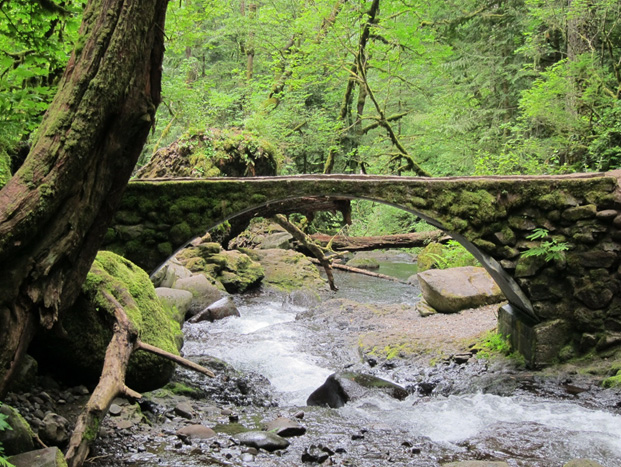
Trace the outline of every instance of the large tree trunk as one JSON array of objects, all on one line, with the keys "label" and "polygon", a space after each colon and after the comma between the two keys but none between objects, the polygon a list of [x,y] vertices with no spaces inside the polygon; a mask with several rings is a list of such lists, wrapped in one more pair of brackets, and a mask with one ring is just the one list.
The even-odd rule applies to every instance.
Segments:
[{"label": "large tree trunk", "polygon": [[163,51],[163,32],[167,0],[90,0],[84,12],[81,36],[63,77],[56,96],[44,118],[29,155],[22,167],[0,192],[0,361],[0,398],[5,393],[7,384],[37,328],[51,329],[58,321],[59,314],[74,302],[94,258],[152,125],[156,108],[160,101],[161,66]]},{"label": "large tree trunk", "polygon": [[452,238],[442,231],[438,230],[433,231],[377,236],[358,237],[334,236],[323,234],[314,234],[309,237],[321,246],[325,246],[329,245],[335,251],[368,251],[382,249],[423,247],[432,242],[445,242]]}]

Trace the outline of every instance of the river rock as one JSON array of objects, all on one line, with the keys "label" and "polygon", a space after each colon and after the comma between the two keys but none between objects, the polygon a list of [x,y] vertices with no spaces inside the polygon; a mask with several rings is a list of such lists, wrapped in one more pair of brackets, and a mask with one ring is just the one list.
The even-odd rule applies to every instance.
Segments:
[{"label": "river rock", "polygon": [[223,297],[191,318],[189,321],[193,323],[204,321],[211,321],[211,322],[231,316],[241,316],[233,300],[229,297]]},{"label": "river rock", "polygon": [[297,422],[288,418],[284,417],[279,417],[267,423],[263,427],[265,431],[276,433],[278,435],[286,438],[287,437],[300,436],[306,433],[306,428]]},{"label": "river rock", "polygon": [[187,313],[192,303],[193,298],[192,291],[163,287],[159,287],[154,290],[164,306],[173,311],[173,316],[175,320],[181,324],[184,322]]},{"label": "river rock", "polygon": [[329,376],[322,386],[315,390],[307,399],[307,405],[312,406],[319,406],[337,408],[344,406],[349,401],[361,398],[372,391],[378,391],[400,400],[404,399],[408,394],[406,390],[401,386],[374,376],[360,373],[350,372],[339,372]]},{"label": "river rock", "polygon": [[14,467],[67,467],[62,451],[56,446],[27,452],[10,457],[8,460]]},{"label": "river rock", "polygon": [[243,445],[265,450],[271,452],[282,449],[286,449],[290,443],[284,438],[274,433],[262,431],[250,431],[241,433],[235,435],[234,438]]},{"label": "river rock", "polygon": [[317,292],[327,290],[327,282],[321,277],[317,268],[306,256],[292,250],[267,249],[263,250],[252,250],[253,259],[260,262],[264,272],[264,277],[262,283],[264,287],[270,288],[279,291],[290,292],[294,290],[301,289]]},{"label": "river rock", "polygon": [[54,446],[62,446],[69,441],[69,421],[65,418],[55,413],[47,413],[42,421],[38,431],[38,435],[44,443]]},{"label": "river rock", "polygon": [[177,280],[189,277],[194,274],[187,268],[174,259],[171,259],[159,270],[151,277],[152,281],[156,287],[162,287],[173,288]]},{"label": "river rock", "polygon": [[437,311],[432,307],[423,299],[416,303],[415,308],[418,312],[421,317],[425,317],[437,314]]},{"label": "river rock", "polygon": [[352,267],[362,269],[371,270],[380,268],[380,264],[376,259],[368,257],[362,257],[356,256],[346,263],[346,265]]},{"label": "river rock", "polygon": [[216,432],[212,429],[199,424],[194,424],[183,427],[176,431],[176,435],[183,439],[208,439],[212,438],[216,436]]},{"label": "river rock", "polygon": [[192,317],[206,308],[218,300],[223,296],[222,291],[218,289],[215,285],[211,284],[207,278],[201,274],[197,274],[186,278],[180,279],[175,283],[175,288],[180,290],[189,291],[192,295],[192,299],[190,304],[187,309],[186,318]]},{"label": "river rock", "polygon": [[9,455],[17,454],[31,450],[35,447],[33,441],[34,434],[27,422],[20,414],[17,410],[10,406],[4,404],[0,406],[0,413],[6,416],[6,422],[11,426],[11,430],[0,431],[0,445],[4,447],[5,454]]},{"label": "river rock", "polygon": [[486,271],[479,267],[468,266],[443,270],[431,269],[417,274],[423,297],[430,306],[439,312],[448,313],[454,313],[464,309],[473,308],[499,302],[505,299],[500,289]]},{"label": "river rock", "polygon": [[179,416],[188,419],[192,419],[193,417],[194,410],[190,404],[186,402],[180,402],[180,403],[176,405],[174,409],[174,413]]}]

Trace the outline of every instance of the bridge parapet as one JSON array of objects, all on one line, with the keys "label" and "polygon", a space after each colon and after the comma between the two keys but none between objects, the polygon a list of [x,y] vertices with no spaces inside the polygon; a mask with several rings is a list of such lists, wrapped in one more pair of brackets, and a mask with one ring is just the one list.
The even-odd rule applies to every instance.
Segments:
[{"label": "bridge parapet", "polygon": [[[618,270],[621,263],[621,200],[616,173],[561,176],[507,177],[419,178],[333,175],[231,179],[153,180],[130,183],[106,240],[107,247],[122,254],[147,270],[151,270],[195,236],[200,235],[217,224],[242,213],[260,213],[276,201],[295,202],[301,198],[320,197],[373,200],[396,206],[416,214],[432,224],[446,231],[468,248],[490,272],[506,294],[516,313],[526,315],[517,326],[515,314],[502,313],[501,327],[533,365],[541,365],[596,347],[601,348],[621,342],[621,276]],[[546,261],[543,256],[522,256],[523,251],[538,247],[541,243],[527,238],[537,228],[547,229],[556,241],[566,243],[569,249],[560,260]]]}]

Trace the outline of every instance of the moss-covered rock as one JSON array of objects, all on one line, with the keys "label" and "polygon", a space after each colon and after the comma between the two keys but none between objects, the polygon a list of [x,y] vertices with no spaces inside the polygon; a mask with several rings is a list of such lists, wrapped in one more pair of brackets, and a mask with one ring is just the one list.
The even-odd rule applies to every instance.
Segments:
[{"label": "moss-covered rock", "polygon": [[6,417],[6,421],[11,428],[6,430],[0,431],[0,446],[3,446],[5,455],[13,455],[34,449],[34,443],[35,435],[28,423],[17,410],[10,406],[6,405],[0,403],[0,414]]},{"label": "moss-covered rock", "polygon": [[[40,364],[69,382],[92,383],[98,381],[102,369],[105,352],[112,335],[114,309],[102,294],[104,290],[114,296],[123,307],[142,341],[178,355],[181,333],[179,324],[174,318],[174,309],[162,305],[147,274],[129,261],[111,252],[100,252],[91,268],[76,304],[63,315],[61,322],[66,333],[62,336],[49,334],[35,341],[35,355]],[[170,361],[146,352],[136,352],[132,355],[127,371],[126,383],[135,390],[144,391],[162,386],[169,380],[175,365]]]},{"label": "moss-covered rock", "polygon": [[292,250],[270,249],[264,250],[243,250],[253,256],[255,260],[259,261],[264,271],[263,285],[281,292],[289,292],[301,289],[307,289],[311,291],[321,291],[327,289],[327,282],[320,275],[317,267],[310,262],[307,257],[302,254]]},{"label": "moss-covered rock", "polygon": [[4,186],[11,176],[11,169],[10,171],[11,162],[10,158],[6,152],[0,149],[0,190]]},{"label": "moss-covered rock", "polygon": [[362,257],[355,257],[347,262],[347,265],[352,267],[371,270],[372,269],[379,269],[380,265],[378,261],[374,258]]},{"label": "moss-covered rock", "polygon": [[263,138],[259,138],[251,133],[235,128],[225,130],[209,129],[204,132],[183,137],[166,148],[158,150],[149,163],[140,169],[137,174],[138,178],[231,176],[231,177],[276,175],[279,161],[282,157],[274,145]]}]

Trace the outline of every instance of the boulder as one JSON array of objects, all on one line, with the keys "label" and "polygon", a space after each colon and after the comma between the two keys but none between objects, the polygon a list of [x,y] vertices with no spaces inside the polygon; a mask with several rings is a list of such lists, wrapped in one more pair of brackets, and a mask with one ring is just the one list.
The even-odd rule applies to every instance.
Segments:
[{"label": "boulder", "polygon": [[193,300],[192,292],[186,290],[163,287],[159,287],[155,289],[156,294],[164,306],[170,308],[174,318],[178,322],[182,324]]},{"label": "boulder", "polygon": [[189,425],[179,429],[176,433],[177,436],[183,439],[208,439],[212,438],[216,436],[216,432],[212,429],[199,424],[195,424],[193,425]]},{"label": "boulder", "polygon": [[186,318],[191,317],[203,310],[207,307],[221,298],[223,294],[215,285],[211,284],[205,276],[200,274],[196,274],[189,277],[177,280],[175,284],[175,289],[191,292],[192,298],[186,314]]},{"label": "boulder", "polygon": [[38,363],[34,358],[27,354],[26,354],[20,363],[15,375],[12,380],[9,387],[9,392],[27,392],[36,385],[38,376]]},{"label": "boulder", "polygon": [[38,430],[38,435],[45,444],[49,445],[62,447],[69,441],[69,421],[65,418],[55,413],[50,412],[45,415]]},{"label": "boulder", "polygon": [[360,373],[350,372],[339,372],[329,376],[322,386],[315,390],[308,398],[306,402],[308,406],[318,406],[336,408],[342,407],[349,401],[361,398],[373,391],[380,392],[400,400],[404,399],[408,394],[406,390],[401,386],[374,376]]},{"label": "boulder", "polygon": [[67,467],[62,451],[56,446],[27,452],[8,458],[8,461],[15,467]]},{"label": "boulder", "polygon": [[270,249],[263,250],[244,250],[260,263],[264,270],[263,286],[269,288],[274,289],[280,292],[290,292],[294,290],[305,289],[309,291],[316,292],[322,291],[327,289],[327,282],[321,277],[317,268],[305,255],[292,250]]},{"label": "boulder", "polygon": [[287,437],[300,436],[306,433],[306,428],[299,423],[295,421],[285,417],[278,417],[276,419],[266,423],[263,428],[266,431],[274,433],[282,437]]},{"label": "boulder", "polygon": [[274,433],[261,431],[249,431],[236,434],[234,437],[239,443],[243,445],[265,450],[270,452],[282,449],[286,449],[290,443],[282,437]]},{"label": "boulder", "polygon": [[17,454],[34,449],[33,439],[35,435],[29,425],[17,410],[5,404],[0,404],[0,414],[6,416],[6,421],[12,429],[0,431],[0,443],[3,447],[6,455]]},{"label": "boulder", "polygon": [[264,275],[261,265],[242,252],[235,250],[229,251],[225,250],[217,243],[202,243],[198,245],[186,248],[177,255],[178,260],[195,273],[204,274],[219,282],[228,293],[235,293],[242,292],[258,284],[262,279]]},{"label": "boulder", "polygon": [[473,308],[495,303],[506,300],[498,286],[483,268],[470,266],[441,270],[433,269],[418,273],[418,278],[423,297],[430,306],[439,312],[448,313],[454,313],[464,309]]},{"label": "boulder", "polygon": [[173,288],[177,280],[192,276],[192,272],[174,259],[169,261],[150,278],[156,287],[164,287]]},{"label": "boulder", "polygon": [[379,269],[380,265],[378,261],[375,258],[355,256],[345,264],[348,266],[361,269],[373,270],[374,269]]},{"label": "boulder", "polygon": [[231,316],[241,316],[233,300],[229,297],[223,297],[191,318],[189,321],[193,323],[204,321],[211,321],[211,322]]},{"label": "boulder", "polygon": [[[100,292],[104,290],[113,295],[122,306],[144,342],[178,355],[178,346],[182,339],[180,326],[167,309],[163,307],[147,274],[131,262],[111,252],[101,251],[92,265],[75,305],[64,313],[61,322],[66,333],[41,333],[31,345],[32,353],[42,369],[71,384],[96,384],[99,380],[106,350],[112,336],[110,318],[114,313],[114,307]],[[171,377],[175,367],[173,362],[147,352],[134,352],[131,356],[126,375],[127,386],[138,391],[148,391],[165,385]]]},{"label": "boulder", "polygon": [[563,467],[604,467],[603,465],[595,461],[588,459],[573,459],[563,465]]}]

